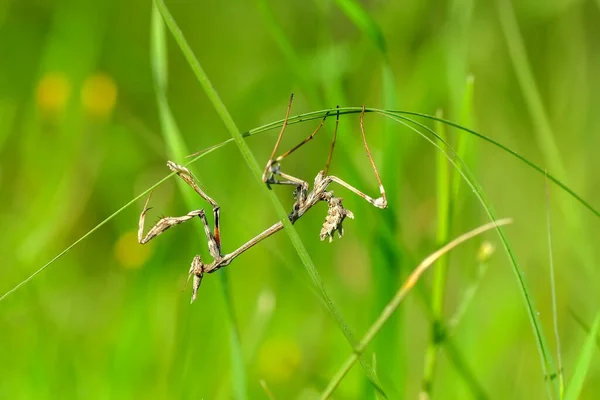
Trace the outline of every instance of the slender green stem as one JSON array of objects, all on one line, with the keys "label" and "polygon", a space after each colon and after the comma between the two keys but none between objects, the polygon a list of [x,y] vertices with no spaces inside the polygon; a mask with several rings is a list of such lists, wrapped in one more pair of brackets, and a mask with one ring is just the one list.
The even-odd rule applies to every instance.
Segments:
[{"label": "slender green stem", "polygon": [[447,340],[452,334],[459,324],[473,300],[476,293],[487,271],[489,260],[494,251],[493,245],[489,242],[484,242],[480,248],[477,258],[477,275],[475,279],[467,288],[464,292],[460,302],[455,312],[449,320],[446,326],[444,340]]},{"label": "slender green stem", "polygon": [[355,352],[349,356],[340,369],[333,378],[323,393],[321,399],[328,399],[344,377],[356,362],[360,354],[364,352],[366,348],[397,308],[417,282],[423,273],[442,256],[457,246],[470,239],[489,230],[512,223],[512,219],[504,219],[491,222],[470,231],[456,238],[427,257],[416,267],[375,321],[369,328],[355,349]]},{"label": "slender green stem", "polygon": [[[513,251],[502,229],[498,227],[496,230],[502,242],[503,246],[512,266],[519,288],[524,300],[538,349],[544,378],[550,376],[549,371],[554,373],[555,369],[554,362],[535,307],[534,302],[522,271],[517,261]],[[470,171],[462,159],[460,159],[447,143],[443,143],[450,152],[452,156],[448,156],[449,161],[455,166],[455,170],[461,174],[476,196],[482,205],[488,216],[492,221],[496,219],[496,215],[487,199],[481,186],[471,175]],[[437,145],[434,141],[412,126],[412,124],[428,132],[439,140],[443,141],[433,130],[426,126],[411,119],[399,115],[395,116],[389,116],[419,134],[442,152],[447,153],[444,149]],[[546,386],[549,396],[551,397],[552,392],[557,392],[558,388],[553,380],[545,379]]]},{"label": "slender green stem", "polygon": [[589,370],[594,351],[594,343],[597,339],[597,336],[600,329],[600,313],[597,313],[581,351],[574,369],[573,375],[566,389],[565,396],[565,400],[575,400],[580,399],[586,375]]},{"label": "slender green stem", "polygon": [[[533,123],[535,137],[546,162],[557,177],[564,180],[568,177],[567,171],[559,149],[551,123],[543,103],[542,96],[537,86],[533,72],[527,57],[527,53],[522,36],[517,23],[516,15],[510,0],[496,0],[501,27],[505,37],[509,55],[513,65],[527,107]],[[580,259],[582,264],[590,274],[596,274],[595,264],[591,261],[594,256],[588,240],[583,240],[585,231],[579,212],[570,205],[563,197],[558,197],[558,202],[572,233],[577,239],[572,241],[577,248],[575,253]]]},{"label": "slender green stem", "polygon": [[[365,113],[377,113],[392,118],[401,117],[408,121],[416,122],[405,116],[414,116],[440,122],[458,129],[489,143],[517,159],[537,172],[545,176],[582,206],[587,209],[596,216],[600,218],[600,211],[593,206],[556,177],[511,149],[492,139],[475,131],[448,120],[427,114],[400,110],[385,110],[374,108],[366,108]],[[112,214],[62,252],[23,281],[0,297],[0,302],[50,265],[104,224],[119,214],[136,201],[146,195],[174,174],[170,174]],[[337,107],[300,114],[289,118],[289,125],[320,119],[326,114],[331,114],[338,111]],[[234,139],[230,138],[193,154],[190,160],[186,165],[190,165],[206,155],[234,141]],[[283,123],[282,119],[252,129],[243,133],[241,137],[250,137],[273,129],[280,128]],[[359,107],[339,107],[340,115],[358,114],[363,110]]]},{"label": "slender green stem", "polygon": [[548,184],[548,180],[545,178],[546,219],[547,225],[547,235],[549,258],[550,279],[552,304],[553,327],[556,345],[558,374],[559,386],[559,399],[564,399],[564,380],[562,362],[560,338],[558,324],[557,301],[555,275],[552,240],[551,224],[550,201],[550,196]]},{"label": "slender green stem", "polygon": [[[343,320],[338,310],[327,293],[317,270],[313,262],[297,232],[289,220],[285,210],[275,194],[264,185],[261,178],[262,172],[256,160],[226,107],[213,86],[166,6],[162,0],[155,0],[155,3],[196,77],[224,123],[227,129],[232,136],[249,168],[255,177],[257,183],[263,192],[271,201],[278,217],[282,222],[287,233],[313,282],[320,292],[327,305],[330,314],[337,323],[350,345],[354,348],[355,340],[349,328]],[[376,383],[374,375],[365,362],[361,359],[361,364],[372,383],[383,393]]]},{"label": "slender green stem", "polygon": [[[443,310],[446,282],[449,260],[448,256],[442,256],[438,261],[438,265],[433,274],[433,283],[431,303],[432,305],[432,318],[430,330],[430,339],[426,350],[421,390],[428,397],[430,397],[433,381],[437,356],[443,335],[440,329],[443,323]],[[451,200],[450,195],[450,172],[448,160],[442,152],[438,152],[436,158],[437,204],[437,224],[436,241],[438,245],[447,242],[450,234],[450,204]],[[445,125],[438,121],[435,125],[436,133],[445,141],[448,139],[445,131]],[[441,118],[442,114],[440,110],[436,115]],[[438,144],[442,146],[444,142],[440,141]]]},{"label": "slender green stem", "polygon": [[145,197],[153,190],[173,176],[175,173],[171,173],[134,198],[102,221],[82,236],[45,264],[11,289],[9,290],[0,297],[0,302],[4,300],[23,286],[29,282],[48,267],[63,256],[73,248],[91,235],[119,214],[137,201]]},{"label": "slender green stem", "polygon": [[[161,131],[166,143],[169,155],[172,159],[183,160],[189,152],[170,108],[167,98],[168,76],[168,66],[166,38],[163,20],[157,8],[153,4],[152,11],[151,52],[151,60],[160,121],[162,127]],[[234,399],[243,400],[247,399],[247,391],[245,367],[232,299],[226,275],[222,271],[219,275],[220,286],[225,303],[229,328],[229,334],[231,350],[230,355],[233,374],[231,380]],[[195,208],[196,197],[183,182],[178,181],[180,190],[186,203],[190,209]],[[198,226],[202,235],[201,228]]]}]

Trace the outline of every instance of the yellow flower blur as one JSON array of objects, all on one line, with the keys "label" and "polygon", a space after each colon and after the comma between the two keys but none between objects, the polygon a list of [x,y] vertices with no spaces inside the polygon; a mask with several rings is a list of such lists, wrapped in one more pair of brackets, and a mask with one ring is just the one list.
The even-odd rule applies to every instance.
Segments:
[{"label": "yellow flower blur", "polygon": [[97,73],[88,77],[84,82],[81,91],[81,99],[84,112],[89,116],[93,118],[102,119],[110,117],[115,106],[117,98],[117,87],[115,82],[109,75],[102,73]]},{"label": "yellow flower blur", "polygon": [[126,233],[119,238],[114,247],[114,254],[116,259],[123,267],[133,269],[140,268],[149,258],[151,250],[151,246],[140,246],[137,241],[137,232],[132,231]]},{"label": "yellow flower blur", "polygon": [[49,116],[58,114],[65,108],[70,96],[71,90],[71,85],[68,78],[64,73],[58,72],[50,72],[43,76],[38,83],[36,90],[36,103],[39,109],[45,114]]}]

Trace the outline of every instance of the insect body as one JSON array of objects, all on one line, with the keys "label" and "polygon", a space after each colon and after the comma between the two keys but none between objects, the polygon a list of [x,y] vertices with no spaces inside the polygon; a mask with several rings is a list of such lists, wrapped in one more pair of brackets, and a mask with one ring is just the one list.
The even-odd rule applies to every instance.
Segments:
[{"label": "insect body", "polygon": [[[336,138],[339,118],[339,113],[336,119],[336,124],[328,158],[325,169],[319,172],[315,178],[312,189],[307,182],[282,172],[280,166],[282,160],[313,138],[323,126],[327,115],[323,119],[315,131],[300,143],[279,157],[275,156],[288,121],[293,95],[288,106],[285,120],[270,158],[261,179],[269,186],[274,184],[295,186],[294,195],[295,202],[288,217],[293,224],[316,204],[322,201],[328,203],[328,212],[320,233],[320,239],[332,241],[335,233],[341,238],[344,233],[342,223],[347,218],[354,219],[353,213],[344,208],[341,198],[335,197],[332,191],[327,190],[332,183],[339,184],[363,198],[376,207],[383,209],[387,207],[385,192],[367,144],[363,125],[364,107],[360,117],[360,124],[363,141],[380,189],[380,197],[374,199],[334,175],[327,175]],[[203,224],[210,254],[213,259],[211,263],[204,263],[199,255],[195,255],[189,270],[189,277],[193,277],[193,285],[191,302],[195,301],[204,274],[213,272],[228,265],[239,255],[271,235],[283,229],[283,222],[277,222],[232,252],[224,255],[221,250],[220,219],[220,206],[200,188],[187,168],[168,160],[167,166],[189,185],[206,201],[213,207],[214,227],[212,232],[203,209],[191,211],[182,217],[163,217],[144,235],[145,217],[149,209],[150,195],[147,200],[139,219],[138,240],[140,244],[145,244],[171,227],[198,217]]]}]

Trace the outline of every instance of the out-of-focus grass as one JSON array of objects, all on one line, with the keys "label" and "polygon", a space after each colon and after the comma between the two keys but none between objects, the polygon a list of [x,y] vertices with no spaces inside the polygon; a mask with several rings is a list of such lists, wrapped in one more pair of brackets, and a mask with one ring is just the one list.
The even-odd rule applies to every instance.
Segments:
[{"label": "out-of-focus grass", "polygon": [[[437,267],[433,273],[433,284],[431,298],[433,317],[430,330],[430,340],[425,355],[422,389],[425,396],[430,396],[432,387],[437,356],[443,335],[440,328],[443,320],[443,311],[445,292],[449,261],[448,255],[443,255],[437,262]],[[455,196],[451,196],[450,183],[451,173],[449,162],[443,153],[439,152],[436,158],[436,175],[437,187],[436,191],[437,209],[437,221],[436,240],[438,244],[446,243],[450,237],[451,211]],[[448,140],[445,125],[439,121],[435,121],[435,132],[442,140],[437,142],[439,146],[443,146]],[[439,118],[444,117],[440,109],[435,115]]]},{"label": "out-of-focus grass", "polygon": [[[506,235],[500,227],[496,229],[512,267],[519,289],[524,301],[526,309],[539,353],[540,359],[542,366],[543,376],[548,376],[555,373],[555,368],[553,358],[549,350],[546,338],[530,290],[518,263],[512,247],[508,241]],[[414,130],[439,150],[445,154],[457,172],[459,172],[471,189],[481,204],[489,218],[493,221],[497,219],[495,212],[486,196],[482,187],[473,177],[469,169],[466,165],[441,137],[436,135],[434,131],[421,123],[411,120],[401,116],[397,117],[391,116],[391,118]],[[446,151],[422,133],[418,128],[430,133],[447,147]],[[547,395],[552,398],[552,392],[558,392],[553,387],[553,381],[546,380]],[[469,131],[467,128],[459,127],[463,131]],[[437,121],[440,118],[434,117],[428,117]],[[426,387],[425,392],[431,391],[429,387]],[[412,127],[413,123],[417,128]],[[426,382],[428,386],[431,384]]]},{"label": "out-of-focus grass", "polygon": [[[559,173],[537,142],[535,117],[511,55],[496,5],[456,0],[432,7],[427,2],[361,3],[362,11],[376,26],[386,44],[384,57],[372,37],[334,3],[263,2],[299,65],[286,58],[258,3],[167,3],[237,124],[245,129],[280,119],[290,92],[296,92],[296,113],[342,105],[386,108],[395,94],[397,107],[429,114],[442,107],[450,119],[468,126],[458,110],[466,74],[477,76],[472,112],[480,131],[542,167],[539,175],[490,146],[478,144],[476,166],[465,159],[499,215],[514,216],[516,228],[508,233],[540,313],[539,322],[547,332],[557,317],[561,340],[566,389],[585,397],[597,392],[598,363],[590,351],[580,352],[586,339],[565,309],[574,308],[583,315],[597,315],[594,280],[582,273],[581,261],[593,266],[598,223],[560,190],[552,190],[549,207],[558,204],[563,212],[552,219],[557,307],[553,313],[548,277],[542,172]],[[166,175],[163,144],[150,64],[149,39],[151,8],[147,2],[7,2],[0,5],[0,112],[0,270],[3,292]],[[131,206],[103,225],[36,279],[0,303],[2,349],[0,397],[127,397],[227,397],[231,350],[226,306],[217,279],[204,279],[200,301],[189,308],[189,293],[182,290],[190,257],[205,250],[204,237],[189,226],[171,231],[149,247],[138,246],[133,239],[140,208]],[[376,238],[382,234],[407,261],[422,259],[436,243],[435,160],[430,146],[414,139],[415,135],[369,112],[366,117],[367,134],[387,188],[398,192],[392,209],[381,213],[335,187],[357,219],[347,222],[345,239],[324,246],[316,237],[322,217],[316,208],[296,227],[330,294],[350,328],[363,333],[372,324],[383,282],[397,289],[402,279],[383,281],[384,262],[373,255],[383,247]],[[227,271],[246,363],[248,398],[264,396],[259,381],[264,380],[275,398],[310,396],[324,387],[348,355],[348,345],[303,281],[288,278],[304,274],[293,247],[283,234],[241,256]],[[595,133],[600,122],[593,110],[598,98],[600,61],[590,45],[598,35],[597,9],[584,2],[512,2],[527,64],[568,178],[565,182],[593,207],[600,202],[593,172],[600,167],[595,152],[600,143]],[[439,354],[432,395],[462,398],[478,391],[502,398],[539,398],[544,396],[544,381],[522,303],[505,259],[494,254],[466,311]],[[227,252],[278,218],[235,147],[224,145],[193,164],[202,184],[220,203]],[[431,281],[426,277],[417,289],[425,297],[408,296],[401,319],[377,345],[366,349],[377,354],[377,373],[384,388],[403,397],[417,396],[431,314],[422,304],[430,300]],[[168,52],[170,78],[166,96],[184,142],[194,151],[228,139],[228,133],[178,51]],[[375,189],[360,143],[357,116],[342,115],[332,172],[369,192]],[[451,257],[444,304],[446,322],[472,283],[468,270],[474,265],[477,246],[465,245]],[[287,164],[309,181],[323,164],[329,142],[324,134]],[[171,216],[187,208],[169,179],[154,193],[155,208]],[[456,227],[483,220],[470,190],[460,190],[460,204],[453,216]],[[364,374],[356,368],[340,384],[338,396],[352,398],[365,396]],[[269,155],[275,132],[246,138],[260,165]],[[272,318],[255,319],[256,300],[266,289],[273,293]],[[294,144],[314,127],[308,122],[291,126],[287,144]],[[573,237],[571,215],[580,215],[581,238]],[[454,364],[474,372],[471,384]],[[291,201],[286,191],[276,191],[287,209]],[[571,378],[586,375],[580,393]],[[144,125],[153,141],[137,134]],[[390,236],[389,220],[397,226]]]},{"label": "out-of-focus grass", "polygon": [[364,335],[354,353],[348,359],[336,375],[332,379],[323,393],[322,398],[329,398],[340,383],[357,361],[359,356],[387,322],[413,287],[417,284],[422,274],[442,256],[447,254],[451,250],[465,241],[486,231],[513,222],[509,219],[492,222],[468,232],[456,238],[424,259],[413,271],[394,296],[382,311],[380,315]]},{"label": "out-of-focus grass", "polygon": [[[190,153],[178,128],[167,100],[168,76],[167,62],[167,46],[164,23],[157,7],[153,3],[151,22],[151,61],[153,69],[154,82],[162,131],[170,157],[180,162]],[[221,271],[218,275],[220,279],[221,287],[226,304],[225,308],[227,312],[230,343],[231,365],[231,386],[234,399],[247,399],[247,383],[245,366],[235,313],[227,276]],[[179,187],[189,210],[197,208],[196,204],[198,199],[185,183],[179,180]],[[198,225],[197,232],[202,235],[204,230]]]},{"label": "out-of-focus grass", "polygon": [[553,255],[552,230],[550,204],[550,194],[548,184],[547,178],[545,182],[546,206],[546,216],[548,251],[549,256],[548,258],[550,281],[552,308],[554,338],[556,346],[557,371],[558,391],[558,397],[562,400],[564,397],[564,391],[565,387],[563,366],[562,361],[562,353],[560,341],[560,335],[558,323],[557,305],[555,269]]},{"label": "out-of-focus grass", "polygon": [[[439,261],[439,267],[434,271],[432,294],[431,300],[432,304],[433,318],[430,330],[430,342],[425,355],[425,363],[423,381],[423,393],[430,398],[439,349],[445,335],[441,329],[444,318],[444,309],[449,261],[448,256],[443,256]],[[462,181],[462,176],[458,171],[450,170],[448,162],[444,154],[440,152],[436,160],[437,168],[436,178],[437,182],[437,224],[436,239],[438,244],[447,243],[452,232],[453,218],[459,204],[459,191]],[[474,81],[472,76],[467,76],[462,102],[459,122],[464,126],[472,126],[473,102],[473,86]],[[456,142],[456,152],[457,158],[466,162],[475,160],[473,142],[474,138],[469,135],[458,135]],[[443,139],[441,145],[449,141],[446,132],[446,126],[441,122],[442,118],[441,112],[436,115],[437,119],[435,126],[437,135]],[[459,163],[456,168],[462,168]]]},{"label": "out-of-focus grass", "polygon": [[[533,130],[536,135],[536,140],[547,164],[560,179],[565,179],[569,176],[557,143],[552,125],[527,58],[527,54],[511,2],[507,0],[496,0],[499,13],[499,17],[511,60],[533,123]],[[595,272],[592,266],[593,252],[587,241],[581,236],[584,231],[579,211],[571,207],[560,198],[559,203],[572,232],[579,237],[575,242],[582,265],[587,269],[586,273],[595,276]]]},{"label": "out-of-focus grass", "polygon": [[594,343],[597,338],[600,325],[600,315],[597,315],[595,318],[581,351],[579,358],[572,375],[571,380],[567,387],[564,397],[567,400],[574,400],[580,398],[585,378],[589,370],[594,350]]},{"label": "out-of-focus grass", "polygon": [[[389,298],[394,295],[396,282],[400,279],[400,272],[405,266],[407,256],[402,245],[398,245],[399,220],[396,212],[401,206],[399,184],[402,180],[401,170],[398,169],[399,153],[385,151],[380,158],[380,173],[387,178],[385,182],[390,209],[386,214],[381,214],[377,222],[382,228],[375,231],[369,245],[372,249],[370,256],[373,265],[386,266],[373,271],[373,283],[377,289],[372,313],[373,319],[387,303]],[[387,109],[397,108],[396,83],[393,71],[389,61],[388,46],[380,26],[365,9],[356,0],[336,0],[336,4],[344,14],[370,41],[373,47],[379,51],[381,75],[381,104]],[[385,365],[387,369],[394,371],[393,384],[396,392],[402,392],[405,385],[404,379],[406,366],[401,360],[405,359],[405,353],[400,345],[402,337],[396,332],[403,331],[401,324],[403,312],[401,311],[389,316],[389,321],[375,341],[374,352],[379,355],[380,365]],[[394,132],[392,121],[386,121],[380,131],[382,147],[400,149],[407,142]],[[373,130],[368,129],[370,136]]]}]

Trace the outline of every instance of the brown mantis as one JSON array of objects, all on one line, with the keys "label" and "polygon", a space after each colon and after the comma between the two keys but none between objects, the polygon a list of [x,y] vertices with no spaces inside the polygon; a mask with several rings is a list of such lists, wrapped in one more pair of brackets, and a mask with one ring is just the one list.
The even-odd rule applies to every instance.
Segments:
[{"label": "brown mantis", "polygon": [[[311,191],[307,182],[282,172],[280,166],[281,161],[312,139],[319,132],[329,115],[325,115],[316,129],[300,143],[278,157],[275,157],[287,125],[293,99],[293,94],[288,104],[285,119],[271,155],[262,176],[262,181],[269,186],[273,184],[290,185],[296,187],[293,193],[295,201],[288,217],[293,224],[316,204],[322,201],[328,203],[328,212],[320,233],[321,240],[329,239],[331,242],[336,231],[341,238],[344,232],[342,224],[345,218],[354,219],[352,212],[344,208],[341,198],[334,196],[333,192],[326,189],[333,183],[337,183],[363,198],[376,207],[383,209],[387,207],[385,191],[368,146],[364,129],[364,105],[360,117],[360,127],[365,148],[379,186],[380,197],[372,198],[336,176],[328,175],[329,168],[336,139],[339,122],[339,112],[336,118],[336,124],[325,168],[316,175]],[[167,166],[189,185],[206,201],[213,207],[214,229],[211,231],[204,209],[194,210],[183,216],[162,218],[144,235],[145,217],[149,209],[148,205],[152,194],[147,199],[139,219],[138,240],[140,244],[145,244],[171,227],[198,217],[203,224],[210,254],[213,259],[212,263],[204,263],[198,254],[194,257],[189,270],[189,277],[193,277],[193,287],[191,302],[195,301],[204,274],[213,272],[228,265],[238,256],[266,238],[283,229],[283,222],[277,222],[229,254],[222,254],[220,226],[220,206],[200,188],[187,168],[168,160]]]}]

